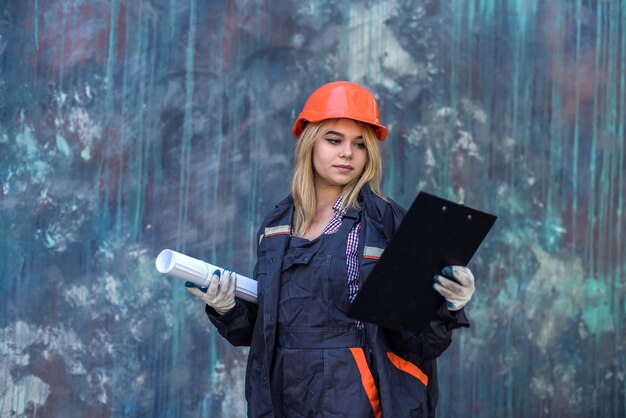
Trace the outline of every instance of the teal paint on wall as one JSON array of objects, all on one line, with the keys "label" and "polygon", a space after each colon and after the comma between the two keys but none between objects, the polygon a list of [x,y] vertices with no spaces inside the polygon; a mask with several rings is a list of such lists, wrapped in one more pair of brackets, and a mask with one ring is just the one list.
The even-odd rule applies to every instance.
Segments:
[{"label": "teal paint on wall", "polygon": [[391,137],[383,145],[386,193],[407,207],[420,189],[499,214],[499,222],[472,263],[479,288],[468,310],[474,326],[458,333],[439,363],[441,388],[439,417],[544,416],[625,417],[626,257],[624,242],[626,83],[626,4],[624,0],[547,2],[512,0],[437,1],[272,3],[265,1],[205,2],[201,1],[5,2],[0,9],[0,252],[0,382],[0,417],[36,412],[39,416],[242,416],[245,412],[243,390],[246,350],[228,346],[211,327],[197,302],[184,292],[181,282],[159,276],[153,266],[155,255],[166,246],[252,274],[257,227],[267,210],[288,192],[294,142],[289,129],[308,93],[326,81],[344,78],[363,83],[376,93]]}]

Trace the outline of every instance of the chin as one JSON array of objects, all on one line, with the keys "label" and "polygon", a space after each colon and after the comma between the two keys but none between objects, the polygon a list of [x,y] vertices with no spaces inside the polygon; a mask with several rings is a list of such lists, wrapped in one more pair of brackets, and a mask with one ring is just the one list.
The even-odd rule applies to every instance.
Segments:
[{"label": "chin", "polygon": [[343,188],[344,187],[351,183],[354,180],[351,180],[347,181],[343,181],[335,182],[334,184]]}]

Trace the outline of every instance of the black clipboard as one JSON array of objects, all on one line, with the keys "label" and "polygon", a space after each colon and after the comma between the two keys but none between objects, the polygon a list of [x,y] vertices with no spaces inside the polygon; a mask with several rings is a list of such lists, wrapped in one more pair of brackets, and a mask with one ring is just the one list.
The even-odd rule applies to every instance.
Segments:
[{"label": "black clipboard", "polygon": [[496,216],[467,207],[421,191],[413,203],[375,266],[363,284],[348,311],[348,315],[353,318],[395,329],[422,332],[434,317],[444,300],[432,287],[434,275],[440,273],[443,267],[450,265],[467,265],[496,220]]}]

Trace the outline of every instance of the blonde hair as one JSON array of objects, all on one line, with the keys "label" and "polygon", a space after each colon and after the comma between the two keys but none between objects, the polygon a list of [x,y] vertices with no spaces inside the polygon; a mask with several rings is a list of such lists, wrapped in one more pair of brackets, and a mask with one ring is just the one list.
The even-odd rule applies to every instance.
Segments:
[{"label": "blonde hair", "polygon": [[[313,163],[312,158],[314,145],[320,139],[327,126],[335,121],[334,118],[315,123],[311,122],[306,125],[295,148],[295,167],[291,187],[291,192],[294,202],[295,209],[293,221],[293,231],[295,235],[302,236],[306,232],[313,222],[316,210],[316,199]],[[380,187],[382,176],[382,164],[379,143],[371,126],[365,123],[354,120],[361,129],[367,154],[366,162],[361,176],[357,178],[345,186],[342,191],[343,201],[343,206],[347,208],[359,208],[358,196],[363,186],[368,183],[373,193],[386,200],[386,198],[382,192]]]}]

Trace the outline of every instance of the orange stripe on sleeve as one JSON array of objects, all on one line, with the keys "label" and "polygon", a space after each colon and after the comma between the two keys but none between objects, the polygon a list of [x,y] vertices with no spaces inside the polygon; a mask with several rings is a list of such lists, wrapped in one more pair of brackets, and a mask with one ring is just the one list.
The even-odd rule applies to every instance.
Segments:
[{"label": "orange stripe on sleeve", "polygon": [[376,418],[382,418],[382,409],[377,389],[372,375],[368,365],[362,348],[349,348],[353,355],[361,376],[361,381],[371,405]]},{"label": "orange stripe on sleeve", "polygon": [[416,365],[398,356],[392,352],[387,352],[387,355],[392,364],[397,368],[417,378],[426,386],[428,385],[428,376],[421,371]]}]

